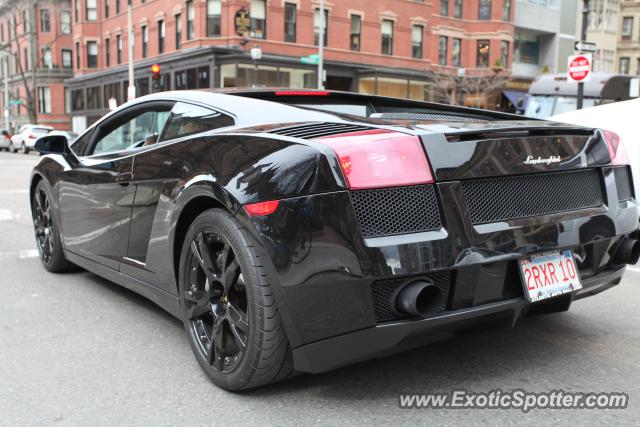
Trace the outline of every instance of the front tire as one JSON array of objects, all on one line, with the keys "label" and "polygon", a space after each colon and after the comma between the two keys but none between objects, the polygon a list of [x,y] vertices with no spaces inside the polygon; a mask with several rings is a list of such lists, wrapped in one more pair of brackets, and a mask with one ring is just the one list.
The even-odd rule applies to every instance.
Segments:
[{"label": "front tire", "polygon": [[50,201],[53,200],[51,191],[45,180],[40,180],[35,189],[32,201],[32,215],[38,252],[43,265],[49,272],[59,273],[68,271],[73,269],[73,264],[66,260],[63,250],[61,236],[59,232],[58,224],[56,213]]},{"label": "front tire", "polygon": [[24,155],[28,154],[30,150],[28,149],[30,148],[27,148],[25,143],[23,141],[21,145],[21,150]]},{"label": "front tire", "polygon": [[183,311],[183,323],[196,359],[209,378],[217,385],[227,390],[236,391],[268,384],[289,377],[293,372],[291,353],[287,336],[268,280],[261,266],[261,262],[254,249],[253,238],[227,211],[212,209],[204,212],[195,219],[185,236],[180,263],[180,298]]}]

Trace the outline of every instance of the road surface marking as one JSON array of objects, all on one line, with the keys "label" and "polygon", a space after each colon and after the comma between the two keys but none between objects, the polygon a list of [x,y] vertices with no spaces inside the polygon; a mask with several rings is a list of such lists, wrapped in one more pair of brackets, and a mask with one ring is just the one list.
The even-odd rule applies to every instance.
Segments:
[{"label": "road surface marking", "polygon": [[4,209],[0,209],[0,221],[6,221],[15,219],[13,214],[10,210]]},{"label": "road surface marking", "polygon": [[29,258],[34,258],[39,256],[38,250],[36,249],[31,249],[27,250],[15,251],[4,252],[0,252],[0,258],[18,258],[22,259]]}]

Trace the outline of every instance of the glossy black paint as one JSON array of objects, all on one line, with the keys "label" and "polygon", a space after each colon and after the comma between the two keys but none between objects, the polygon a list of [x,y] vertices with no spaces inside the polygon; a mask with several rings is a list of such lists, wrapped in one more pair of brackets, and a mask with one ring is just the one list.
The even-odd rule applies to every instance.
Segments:
[{"label": "glossy black paint", "polygon": [[[555,248],[571,248],[584,258],[582,274],[596,289],[612,283],[611,274],[619,270],[609,262],[619,240],[637,229],[636,199],[618,202],[615,179],[604,143],[594,131],[537,121],[525,121],[508,116],[493,117],[502,120],[461,123],[387,122],[329,114],[262,101],[210,93],[178,92],[147,96],[133,105],[151,101],[179,101],[207,106],[234,117],[237,126],[135,150],[100,156],[79,157],[72,152],[44,155],[33,171],[32,190],[38,180],[45,179],[55,196],[51,206],[59,211],[66,256],[73,262],[144,295],[175,315],[181,313],[177,292],[177,264],[185,219],[193,210],[217,207],[230,211],[251,233],[272,284],[299,370],[320,371],[386,351],[422,328],[426,321],[405,320],[377,326],[372,305],[371,284],[377,280],[393,277],[416,277],[431,271],[453,270],[454,275],[448,313],[429,322],[422,332],[436,336],[439,328],[458,316],[472,322],[480,316],[491,316],[506,306],[510,323],[526,310],[518,280],[514,278],[513,264],[523,255]],[[292,139],[267,132],[291,122],[356,122],[420,136],[438,181],[436,185],[444,227],[431,232],[363,239],[345,182],[332,151],[318,141]],[[587,167],[600,168],[608,202],[600,208],[474,226],[466,214],[460,179],[575,169]],[[270,216],[250,219],[241,208],[245,204],[274,199],[281,200],[278,210]],[[377,344],[329,355],[329,351],[349,336],[377,340]],[[560,156],[559,163],[523,165],[527,155],[537,157]],[[328,359],[323,364],[313,352]]]}]

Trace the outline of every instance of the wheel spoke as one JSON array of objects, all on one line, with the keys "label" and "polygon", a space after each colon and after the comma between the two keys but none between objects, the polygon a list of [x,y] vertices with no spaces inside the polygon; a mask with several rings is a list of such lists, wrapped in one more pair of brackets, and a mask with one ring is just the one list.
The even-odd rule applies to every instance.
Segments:
[{"label": "wheel spoke", "polygon": [[225,291],[228,292],[233,284],[235,283],[239,275],[240,270],[238,262],[234,259],[224,270],[222,276],[223,280],[222,280]]},{"label": "wheel spoke", "polygon": [[197,302],[188,309],[188,318],[192,320],[210,312],[211,312],[210,298],[208,294],[204,294],[202,297],[197,300]]},{"label": "wheel spoke", "polygon": [[203,233],[200,233],[195,240],[191,242],[191,250],[196,259],[210,282],[216,282],[220,280],[215,273],[215,269],[212,262],[212,258],[208,247],[204,239]]},{"label": "wheel spoke", "polygon": [[207,354],[208,363],[214,366],[217,370],[222,371],[224,367],[225,349],[226,345],[225,341],[224,324],[224,317],[216,317],[213,322],[212,337]]}]

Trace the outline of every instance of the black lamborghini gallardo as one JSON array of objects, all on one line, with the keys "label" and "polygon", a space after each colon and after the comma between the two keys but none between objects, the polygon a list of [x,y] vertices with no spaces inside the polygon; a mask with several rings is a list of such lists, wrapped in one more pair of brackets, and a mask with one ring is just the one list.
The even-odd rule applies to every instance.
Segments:
[{"label": "black lamborghini gallardo", "polygon": [[626,264],[637,262],[639,254],[637,204],[625,151],[616,134],[509,115],[391,98],[322,91],[264,90],[227,93],[199,92],[166,92],[142,97],[115,110],[90,127],[70,147],[63,136],[44,136],[35,146],[43,155],[33,171],[30,188],[35,235],[43,266],[54,273],[80,266],[149,298],[183,321],[196,358],[208,376],[220,386],[234,391],[278,381],[298,372],[319,372],[413,347],[483,324],[513,323],[523,315],[567,310],[573,301],[619,284]]}]

